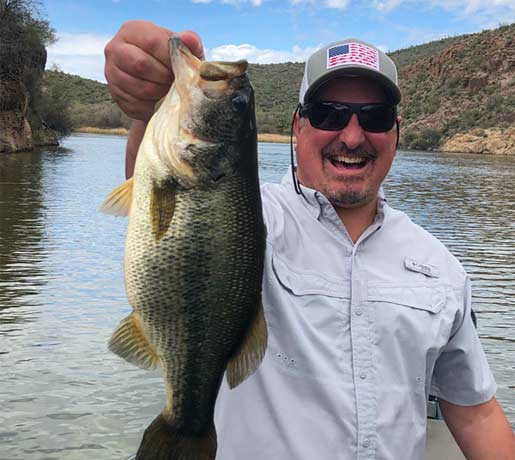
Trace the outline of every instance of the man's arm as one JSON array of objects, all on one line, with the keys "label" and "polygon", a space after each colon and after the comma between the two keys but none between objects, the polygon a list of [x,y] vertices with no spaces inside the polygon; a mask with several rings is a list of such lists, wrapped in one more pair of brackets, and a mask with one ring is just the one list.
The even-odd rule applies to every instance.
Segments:
[{"label": "man's arm", "polygon": [[445,421],[467,460],[515,460],[515,436],[500,406],[494,396],[489,402],[473,406],[460,406],[440,399],[440,405]]},{"label": "man's arm", "polygon": [[127,143],[126,147],[125,168],[126,179],[131,178],[134,172],[134,168],[139,147],[146,129],[147,123],[146,121],[138,120],[132,120]]}]

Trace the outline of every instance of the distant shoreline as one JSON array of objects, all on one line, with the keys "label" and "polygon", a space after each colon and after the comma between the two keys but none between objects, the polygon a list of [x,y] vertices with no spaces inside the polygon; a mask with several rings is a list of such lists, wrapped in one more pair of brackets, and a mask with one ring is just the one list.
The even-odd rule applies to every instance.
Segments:
[{"label": "distant shoreline", "polygon": [[[113,135],[128,135],[128,130],[124,128],[107,128],[85,127],[74,129],[73,133],[88,134]],[[258,136],[258,142],[277,143],[290,143],[290,136],[286,135],[267,133],[259,133]]]}]

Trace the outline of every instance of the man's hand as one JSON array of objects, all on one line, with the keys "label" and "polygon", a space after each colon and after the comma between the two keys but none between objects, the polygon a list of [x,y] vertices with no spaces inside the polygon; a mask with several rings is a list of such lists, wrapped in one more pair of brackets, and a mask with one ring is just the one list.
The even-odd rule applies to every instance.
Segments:
[{"label": "man's hand", "polygon": [[[129,117],[147,122],[153,114],[156,102],[166,94],[173,81],[173,74],[171,70],[168,43],[168,38],[173,32],[150,22],[142,21],[131,21],[124,23],[116,35],[107,45],[105,49],[106,62],[105,67],[105,74],[111,94],[114,100]],[[203,49],[199,36],[190,30],[180,33],[182,40],[198,58],[203,58]]]},{"label": "man's hand", "polygon": [[440,399],[440,405],[444,418],[459,446],[468,460],[515,460],[515,436],[501,408],[494,397],[489,402],[475,406],[459,406]]},{"label": "man's hand", "polygon": [[[113,99],[128,116],[133,119],[126,150],[126,177],[132,176],[139,146],[145,131],[146,125],[154,112],[156,103],[167,93],[174,79],[170,62],[168,39],[173,32],[148,21],[129,21],[124,23],[113,39],[106,45],[105,52],[106,61],[105,66],[105,75],[108,82],[110,91]],[[182,40],[198,58],[203,59],[204,55],[202,44],[198,35],[190,30],[179,33]]]}]

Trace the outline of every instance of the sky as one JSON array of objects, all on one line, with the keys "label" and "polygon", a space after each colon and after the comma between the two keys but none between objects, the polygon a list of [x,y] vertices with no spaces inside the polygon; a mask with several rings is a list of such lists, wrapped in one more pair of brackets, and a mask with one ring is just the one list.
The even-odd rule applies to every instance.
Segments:
[{"label": "sky", "polygon": [[235,60],[243,58],[252,63],[271,63],[293,61],[303,62],[316,49],[326,44],[349,37],[362,39],[388,52],[446,37],[482,31],[515,21],[515,0],[264,0],[40,0],[42,13],[57,33],[58,41],[48,48],[47,68],[57,65],[64,72],[104,82],[104,47],[126,20],[149,20],[174,31],[194,30],[201,36],[208,60]]}]

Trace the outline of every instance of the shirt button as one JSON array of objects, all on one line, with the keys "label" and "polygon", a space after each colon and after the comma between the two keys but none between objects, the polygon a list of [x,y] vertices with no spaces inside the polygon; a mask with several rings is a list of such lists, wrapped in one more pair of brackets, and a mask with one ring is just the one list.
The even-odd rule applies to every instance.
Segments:
[{"label": "shirt button", "polygon": [[363,447],[367,448],[369,447],[371,443],[369,439],[367,438],[368,439],[364,439],[363,443]]},{"label": "shirt button", "polygon": [[359,376],[361,379],[365,379],[366,377],[366,373],[362,371],[361,371],[359,375]]},{"label": "shirt button", "polygon": [[361,308],[357,308],[355,311],[355,312],[357,316],[361,316],[363,312]]}]

